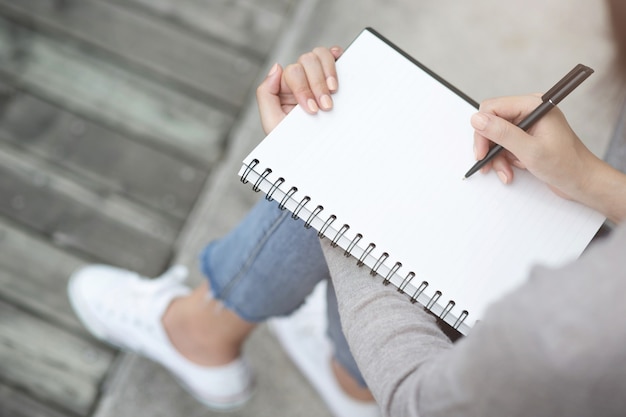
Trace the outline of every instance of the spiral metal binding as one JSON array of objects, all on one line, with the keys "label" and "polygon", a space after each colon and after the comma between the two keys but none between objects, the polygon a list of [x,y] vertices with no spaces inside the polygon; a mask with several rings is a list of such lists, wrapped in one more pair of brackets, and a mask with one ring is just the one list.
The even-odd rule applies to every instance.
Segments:
[{"label": "spiral metal binding", "polygon": [[336,219],[336,215],[330,215],[318,232],[318,237],[322,238],[325,237],[326,230],[327,230]]},{"label": "spiral metal binding", "polygon": [[243,174],[240,179],[241,183],[247,184],[248,182],[247,178],[250,173],[254,168],[254,167],[260,163],[261,162],[257,159],[253,159],[249,165],[247,165],[245,170]]},{"label": "spiral metal binding", "polygon": [[396,262],[394,266],[389,272],[386,276],[382,283],[384,284],[382,285],[389,285],[389,284],[391,281],[391,279],[397,272],[402,266],[402,263],[398,262]]},{"label": "spiral metal binding", "polygon": [[350,228],[350,226],[346,224],[344,224],[337,233],[331,242],[331,247],[337,247],[338,243],[341,238]]},{"label": "spiral metal binding", "polygon": [[273,194],[279,189],[280,185],[285,182],[285,178],[279,177],[273,184],[268,192],[265,197],[267,201],[273,201]]},{"label": "spiral metal binding", "polygon": [[469,314],[467,310],[463,310],[461,314],[457,320],[455,322],[452,327],[456,329],[460,328],[459,327],[464,321],[468,316]]},{"label": "spiral metal binding", "polygon": [[378,258],[378,259],[370,271],[370,275],[375,276],[378,274],[378,270],[383,264],[389,256],[389,254],[385,252]]},{"label": "spiral metal binding", "polygon": [[430,300],[425,307],[427,308],[425,309],[431,310],[432,308],[441,296],[442,294],[440,291],[436,291],[433,295]]},{"label": "spiral metal binding", "polygon": [[366,249],[362,254],[358,260],[357,262],[357,266],[362,267],[365,263],[365,261],[368,255],[374,250],[376,246],[374,243],[370,243]]},{"label": "spiral metal binding", "polygon": [[418,298],[422,293],[429,285],[430,284],[426,281],[422,281],[422,282],[411,297],[410,298],[411,303],[416,303],[418,299]]},{"label": "spiral metal binding", "polygon": [[439,317],[443,320],[456,304],[454,301],[450,300],[445,308],[442,312]]},{"label": "spiral metal binding", "polygon": [[253,191],[258,192],[260,191],[260,186],[261,184],[267,177],[272,171],[271,169],[267,168],[267,170],[266,168],[261,176],[260,176],[252,187]]},{"label": "spiral metal binding", "polygon": [[299,203],[296,208],[293,212],[291,216],[294,220],[298,220],[299,218],[299,213],[304,207],[311,199],[309,196],[305,196]]},{"label": "spiral metal binding", "polygon": [[399,286],[398,285],[397,291],[403,294],[405,293],[405,288],[409,285],[407,284],[411,283],[416,274],[412,271],[407,274],[407,275]]},{"label": "spiral metal binding", "polygon": [[290,198],[298,191],[297,187],[291,187],[291,189],[286,193],[278,206],[280,210],[284,210],[286,209],[286,205]]},{"label": "spiral metal binding", "polygon": [[[313,221],[320,216],[325,207],[318,205],[311,213],[304,224],[304,228],[311,229]],[[329,215],[317,233],[320,238],[326,237],[326,232],[337,219],[336,215]],[[370,274],[375,276],[390,256],[385,251],[377,260],[370,270]],[[258,159],[253,159],[246,167],[240,179],[242,183],[247,184],[249,175],[260,162]],[[311,200],[310,196],[305,196],[300,201],[291,215],[293,219],[298,220],[300,213]],[[349,257],[362,239],[364,235],[357,233],[347,246],[344,255]],[[349,224],[344,224],[337,232],[331,242],[331,247],[337,247],[341,238],[347,233],[350,228]],[[410,302],[414,304],[430,284],[423,280],[410,297]],[[396,262],[386,275],[382,283],[387,286],[402,266],[402,262]],[[404,294],[408,286],[417,275],[411,271],[406,276],[397,288],[397,291]],[[256,192],[260,191],[260,186],[273,171],[267,167],[251,187]],[[377,246],[373,242],[369,244],[357,261],[357,266],[363,266],[367,258]],[[285,210],[287,203],[299,189],[292,186],[283,197],[278,206],[281,210]],[[273,201],[273,195],[285,181],[281,176],[271,186],[265,197],[269,201]],[[442,291],[436,291],[425,306],[426,309],[431,310],[442,296]],[[455,330],[459,328],[469,315],[468,310],[463,310],[452,326]],[[441,320],[445,319],[455,306],[455,301],[450,300],[439,316]]]},{"label": "spiral metal binding", "polygon": [[344,256],[348,257],[351,256],[351,253],[354,248],[363,237],[363,235],[359,233],[357,233],[353,239],[344,252]]},{"label": "spiral metal binding", "polygon": [[305,223],[304,226],[306,229],[310,229],[312,227],[312,223],[314,219],[318,217],[320,213],[324,210],[323,206],[319,205],[318,205],[314,211],[311,214]]}]

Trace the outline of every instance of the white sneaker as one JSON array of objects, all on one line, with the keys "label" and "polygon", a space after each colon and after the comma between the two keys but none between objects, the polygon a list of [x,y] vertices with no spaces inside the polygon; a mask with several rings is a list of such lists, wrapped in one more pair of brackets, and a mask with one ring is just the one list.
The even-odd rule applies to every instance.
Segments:
[{"label": "white sneaker", "polygon": [[196,399],[211,408],[222,410],[235,408],[246,402],[252,394],[253,379],[250,370],[241,358],[227,365],[215,367],[206,367],[194,364],[181,355],[172,345],[161,323],[161,318],[173,299],[188,294],[191,290],[182,284],[188,272],[184,266],[174,266],[160,277],[155,279],[149,279],[126,270],[104,265],[89,265],[75,272],[70,279],[68,289],[69,299],[75,312],[85,326],[94,336],[119,348],[139,353],[166,367]]},{"label": "white sneaker", "polygon": [[271,319],[268,323],[270,328],[292,360],[317,391],[335,417],[381,417],[380,409],[376,403],[358,401],[348,396],[338,384],[331,368],[332,350],[331,342],[326,333],[327,324],[326,307],[326,282],[321,282],[307,299],[304,305],[298,310],[288,317]]}]

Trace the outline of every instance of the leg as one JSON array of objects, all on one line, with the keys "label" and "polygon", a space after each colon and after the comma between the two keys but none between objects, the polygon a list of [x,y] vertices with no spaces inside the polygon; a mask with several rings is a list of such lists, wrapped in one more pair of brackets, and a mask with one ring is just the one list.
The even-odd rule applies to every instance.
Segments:
[{"label": "leg", "polygon": [[294,221],[288,211],[278,210],[276,203],[261,200],[249,213],[240,224],[227,235],[219,240],[209,244],[201,256],[201,266],[204,273],[208,278],[212,295],[247,322],[261,322],[271,317],[288,315],[299,307],[320,281],[329,278],[328,271],[316,231],[304,228],[302,221]]},{"label": "leg", "polygon": [[[165,326],[174,345],[189,359],[204,365],[220,365],[238,356],[242,345],[256,323],[274,317],[288,315],[297,309],[320,281],[326,280],[330,283],[328,271],[316,231],[305,229],[302,221],[294,221],[289,212],[279,210],[276,204],[263,200],[255,206],[241,223],[226,236],[208,245],[201,257],[201,266],[210,283],[210,288],[202,286],[189,297],[175,301],[164,318]],[[329,334],[334,346],[333,370],[340,385],[349,396],[360,400],[371,401],[371,396],[351,355],[341,329],[334,290],[329,284],[327,298]],[[206,290],[211,291],[211,296],[207,296]]]},{"label": "leg", "polygon": [[331,280],[328,279],[327,298],[328,334],[333,343],[334,351],[334,358],[332,364],[333,371],[338,382],[342,389],[355,399],[363,401],[372,401],[374,400],[368,388],[351,353],[346,339],[341,328],[336,296]]},{"label": "leg", "polygon": [[165,330],[174,347],[186,358],[192,362],[204,366],[221,366],[232,362],[241,356],[241,348],[245,340],[255,327],[254,323],[246,322],[231,310],[223,308],[220,302],[208,296],[208,285],[205,283],[197,288],[188,296],[174,299],[163,316],[162,321]]},{"label": "leg", "polygon": [[164,326],[174,346],[186,357],[196,363],[207,366],[223,365],[238,357],[243,343],[257,322],[263,321],[271,317],[287,315],[299,307],[318,282],[328,278],[328,272],[315,231],[305,229],[302,223],[292,220],[289,212],[279,210],[276,204],[263,200],[253,208],[242,222],[226,236],[209,244],[201,256],[201,267],[211,285],[202,285],[187,297],[182,297],[173,301],[163,318]]},{"label": "leg", "polygon": [[[182,285],[180,269],[175,269],[154,280],[144,279],[131,272],[104,266],[87,267],[72,276],[69,287],[70,299],[78,315],[93,334],[120,347],[139,352],[166,366],[183,381],[192,394],[209,406],[227,408],[237,405],[249,397],[251,379],[240,357],[241,346],[257,322],[274,316],[287,315],[299,307],[318,282],[328,278],[328,272],[316,232],[304,228],[302,222],[291,219],[288,212],[279,210],[274,202],[261,201],[249,214],[240,225],[225,237],[209,245],[201,257],[202,268],[210,281],[191,292]],[[342,372],[345,365],[338,359],[337,375],[352,378],[353,371]],[[357,371],[355,387],[361,378]]]}]

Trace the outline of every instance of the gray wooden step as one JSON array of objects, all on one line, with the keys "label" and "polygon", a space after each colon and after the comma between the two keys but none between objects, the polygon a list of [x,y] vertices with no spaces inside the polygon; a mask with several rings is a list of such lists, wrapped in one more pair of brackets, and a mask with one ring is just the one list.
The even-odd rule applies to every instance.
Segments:
[{"label": "gray wooden step", "polygon": [[0,298],[15,305],[39,317],[44,317],[49,321],[78,333],[88,334],[71,309],[68,299],[66,290],[69,277],[74,271],[85,264],[85,260],[66,252],[43,239],[39,236],[25,231],[17,225],[10,223],[0,217]]},{"label": "gray wooden step", "polygon": [[135,66],[147,75],[155,74],[164,82],[175,82],[192,94],[203,93],[206,99],[213,98],[232,107],[235,111],[243,104],[259,67],[259,62],[244,55],[186,33],[169,21],[151,18],[128,8],[111,3],[94,0],[65,0],[61,2],[54,0],[0,0],[0,11],[22,23],[32,25],[40,31],[58,36],[62,35],[84,44],[89,48],[98,48],[120,59],[128,65]]},{"label": "gray wooden step", "polygon": [[190,0],[102,0],[130,7],[134,6],[146,10],[164,20],[174,22],[182,27],[204,37],[209,41],[216,41],[241,51],[245,54],[255,57],[262,62],[273,46],[281,29],[292,0],[240,0],[235,2],[230,0],[212,0],[208,1]]},{"label": "gray wooden step", "polygon": [[111,351],[30,315],[0,300],[0,372],[4,382],[25,392],[33,394],[38,400],[55,404],[82,416],[86,416],[98,394],[98,388],[110,366],[114,356]]},{"label": "gray wooden step", "polygon": [[168,262],[171,254],[171,247],[181,225],[114,195],[101,195],[76,183],[59,170],[20,151],[7,146],[0,142],[0,196],[0,214],[51,239],[58,245],[102,262],[115,264],[150,275],[155,275],[161,272]]},{"label": "gray wooden step", "polygon": [[53,409],[36,401],[16,390],[4,385],[0,385],[0,416],[7,417],[69,417],[70,413],[64,413]]},{"label": "gray wooden step", "polygon": [[149,147],[144,143],[131,140],[81,117],[63,110],[51,104],[19,91],[11,89],[5,85],[4,95],[0,96],[0,140],[13,144],[28,153],[69,171],[78,183],[87,181],[90,188],[99,195],[117,194],[145,205],[150,209],[167,214],[181,221],[185,219],[204,183],[210,166],[197,168],[177,158]]},{"label": "gray wooden step", "polygon": [[113,130],[185,159],[201,167],[218,160],[222,154],[225,139],[234,119],[231,114],[191,98],[181,93],[89,53],[74,46],[52,38],[48,38],[0,17],[0,76],[5,77],[5,82],[90,120],[94,120]]}]

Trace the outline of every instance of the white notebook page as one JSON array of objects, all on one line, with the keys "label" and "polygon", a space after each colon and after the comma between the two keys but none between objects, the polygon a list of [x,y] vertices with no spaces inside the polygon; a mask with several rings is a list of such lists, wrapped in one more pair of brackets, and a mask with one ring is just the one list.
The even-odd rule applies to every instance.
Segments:
[{"label": "white notebook page", "polygon": [[[245,159],[240,175],[244,174],[246,165],[256,158],[260,162],[246,177],[254,184],[267,167],[273,171],[257,184],[266,194],[278,178],[286,179],[272,195],[279,201],[291,187],[298,187],[285,205],[305,220],[319,204],[325,208],[312,223],[317,230],[326,226],[325,235],[332,240],[346,223],[351,227],[338,241],[345,250],[358,233],[364,236],[352,252],[358,259],[371,242],[377,246],[365,260],[371,268],[385,251],[389,256],[377,271],[384,277],[397,261],[403,264],[392,281],[398,287],[408,272],[414,272],[413,288],[425,280],[430,284],[419,299],[425,305],[437,290],[442,293],[434,312],[439,313],[451,299],[457,303],[446,320],[453,323],[465,309],[470,313],[461,330],[464,334],[484,312],[488,304],[523,281],[532,266],[538,264],[557,265],[578,257],[605,219],[590,209],[558,197],[528,173],[517,170],[514,183],[505,187],[495,175],[476,174],[463,182],[462,176],[473,163],[473,132],[469,121],[476,108],[366,29],[349,47],[337,63],[340,89],[334,96],[334,110],[312,116],[297,108]],[[337,217],[330,226],[325,221],[331,214]],[[303,206],[299,204],[306,195],[312,199]]]}]

